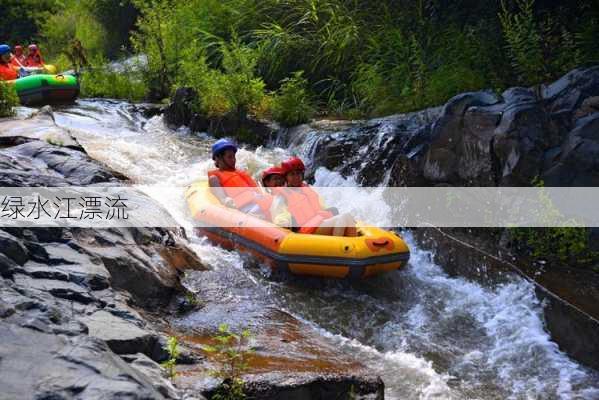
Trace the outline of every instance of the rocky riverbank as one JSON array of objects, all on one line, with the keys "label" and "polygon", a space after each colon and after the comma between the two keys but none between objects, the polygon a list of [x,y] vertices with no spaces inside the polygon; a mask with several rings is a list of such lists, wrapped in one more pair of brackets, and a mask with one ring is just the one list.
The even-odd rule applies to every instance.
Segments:
[{"label": "rocky riverbank", "polygon": [[[218,333],[215,324],[181,326],[174,320],[193,310],[215,322],[226,318],[225,311],[201,287],[190,293],[182,283],[185,270],[203,271],[208,269],[188,246],[183,232],[178,229],[134,228],[91,229],[53,228],[0,228],[0,358],[0,389],[4,397],[12,399],[200,399],[213,393],[221,382],[210,378],[210,371],[219,368],[218,362],[207,358],[201,346]],[[265,318],[257,319],[251,346],[257,349],[247,377],[247,392],[258,399],[343,397],[353,392],[358,398],[383,399],[383,382],[355,359],[342,355],[312,328],[283,313],[264,309]],[[91,159],[68,131],[57,126],[49,108],[27,119],[0,121],[0,187],[51,186],[122,185],[126,178]],[[181,352],[177,368],[179,375],[172,385],[159,365],[169,357],[164,345],[171,334],[179,338]],[[201,303],[192,299],[202,297]]]}]

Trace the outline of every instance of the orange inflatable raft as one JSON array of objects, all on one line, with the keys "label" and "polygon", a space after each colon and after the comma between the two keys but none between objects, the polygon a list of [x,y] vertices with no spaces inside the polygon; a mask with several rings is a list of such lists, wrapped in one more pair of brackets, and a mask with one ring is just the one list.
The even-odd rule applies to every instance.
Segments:
[{"label": "orange inflatable raft", "polygon": [[199,233],[206,236],[212,241],[228,249],[235,249],[251,254],[277,271],[287,271],[295,274],[331,278],[348,278],[352,279],[365,278],[382,273],[399,269],[405,265],[409,258],[409,249],[403,240],[393,232],[374,227],[357,225],[359,237],[344,237],[297,233],[222,205],[212,193],[205,181],[192,184],[185,193],[188,207],[197,224]]}]

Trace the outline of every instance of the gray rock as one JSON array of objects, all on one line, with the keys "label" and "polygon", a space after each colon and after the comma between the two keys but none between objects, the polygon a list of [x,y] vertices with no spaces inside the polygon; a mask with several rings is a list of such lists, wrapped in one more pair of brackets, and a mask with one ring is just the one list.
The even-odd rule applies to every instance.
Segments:
[{"label": "gray rock", "polygon": [[[162,246],[154,244],[143,244],[144,235],[140,235],[136,228],[130,229],[114,229],[98,231],[94,230],[81,230],[76,232],[76,240],[80,243],[86,243],[85,247],[88,252],[99,259],[110,274],[111,286],[115,289],[125,290],[130,293],[137,304],[143,307],[168,304],[175,293],[181,289],[178,271],[163,260],[159,253]],[[167,234],[163,231],[155,230],[154,233],[158,239],[154,238],[148,243],[156,243],[166,239]]]},{"label": "gray rock", "polygon": [[141,328],[132,322],[118,317],[106,311],[97,311],[91,315],[80,318],[80,321],[88,327],[90,336],[96,337],[107,343],[111,350],[118,354],[129,354],[142,353],[152,356],[158,343],[158,336],[154,333]]},{"label": "gray rock", "polygon": [[59,174],[64,177],[66,181],[75,186],[83,186],[97,183],[117,181],[112,172],[97,162],[90,159],[86,154],[79,151],[63,147],[47,144],[39,141],[24,144],[11,149],[18,154],[40,160],[46,164],[46,168]]},{"label": "gray rock", "polygon": [[128,362],[130,366],[137,370],[144,375],[149,378],[154,388],[163,395],[168,398],[179,398],[180,396],[177,390],[167,378],[164,371],[159,364],[154,361],[143,354],[140,353],[132,355],[127,355],[123,356],[123,359]]},{"label": "gray rock", "polygon": [[0,229],[0,247],[2,254],[9,258],[19,265],[22,265],[28,260],[29,256],[27,249],[19,240],[7,232]]},{"label": "gray rock", "polygon": [[560,156],[555,164],[550,167],[543,175],[546,184],[550,186],[599,186],[599,113],[595,113],[578,120],[577,124],[573,131],[569,134],[567,141],[562,145]]},{"label": "gray rock", "polygon": [[3,398],[10,399],[124,399],[162,399],[166,397],[154,389],[146,377],[133,369],[108,349],[104,343],[85,336],[67,337],[44,333],[8,324],[0,321],[0,383]]},{"label": "gray rock", "polygon": [[[595,155],[594,123],[585,120],[596,113],[599,94],[599,66],[575,70],[550,85],[532,88],[517,87],[506,90],[501,97],[489,92],[464,93],[453,98],[440,110],[435,109],[367,121],[336,123],[314,123],[280,131],[276,144],[289,145],[298,153],[313,159],[309,166],[308,177],[321,166],[355,178],[363,185],[393,185],[422,186],[435,185],[478,186],[529,186],[535,177],[545,178],[546,184],[573,185],[597,185],[592,160]],[[581,130],[586,132],[584,138],[580,135]]]},{"label": "gray rock", "polygon": [[13,278],[17,285],[35,291],[46,292],[55,297],[59,298],[84,304],[88,304],[97,300],[94,297],[87,288],[70,282],[66,282],[52,279],[34,279],[28,276],[20,274],[15,274]]},{"label": "gray rock", "polygon": [[5,256],[4,254],[0,253],[0,277],[9,278],[15,273],[19,272],[23,272],[23,269],[16,263],[11,259]]}]

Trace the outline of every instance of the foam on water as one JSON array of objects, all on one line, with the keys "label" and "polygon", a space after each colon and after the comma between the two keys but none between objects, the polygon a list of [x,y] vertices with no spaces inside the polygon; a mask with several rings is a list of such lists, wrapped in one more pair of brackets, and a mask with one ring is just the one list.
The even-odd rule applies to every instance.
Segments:
[{"label": "foam on water", "polygon": [[514,277],[513,281],[495,288],[485,288],[464,279],[448,277],[432,260],[432,254],[416,247],[410,235],[406,235],[412,251],[408,275],[417,282],[422,295],[403,320],[391,324],[403,325],[400,329],[411,334],[416,341],[425,342],[429,341],[445,348],[452,375],[469,378],[468,389],[483,395],[487,381],[510,398],[536,398],[557,396],[561,398],[584,398],[590,393],[589,386],[596,386],[597,374],[578,365],[561,352],[545,330],[543,322],[542,305],[537,298],[532,284],[518,277]]}]

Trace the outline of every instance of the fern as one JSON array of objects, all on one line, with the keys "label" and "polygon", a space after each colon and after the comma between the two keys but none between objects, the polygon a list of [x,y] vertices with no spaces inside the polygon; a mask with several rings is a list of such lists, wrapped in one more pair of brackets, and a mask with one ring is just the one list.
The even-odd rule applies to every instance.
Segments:
[{"label": "fern", "polygon": [[515,14],[509,11],[504,0],[500,3],[502,8],[499,16],[507,46],[507,50],[510,57],[512,66],[517,73],[522,82],[537,83],[544,79],[544,63],[541,45],[541,34],[534,15],[534,4],[535,0],[516,0],[516,4],[519,10]]}]

